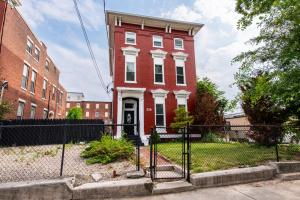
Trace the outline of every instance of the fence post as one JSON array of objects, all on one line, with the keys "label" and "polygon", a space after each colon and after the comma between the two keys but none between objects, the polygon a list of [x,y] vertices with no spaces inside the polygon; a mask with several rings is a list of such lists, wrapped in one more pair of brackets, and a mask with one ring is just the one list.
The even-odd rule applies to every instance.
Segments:
[{"label": "fence post", "polygon": [[187,181],[190,182],[190,166],[191,162],[190,164],[191,158],[191,152],[190,137],[190,126],[188,122],[187,126],[186,131],[187,129],[187,136],[186,134],[187,140],[187,154],[188,152],[187,159]]},{"label": "fence post", "polygon": [[66,130],[67,128],[66,123],[63,128],[63,145],[62,150],[61,163],[60,172],[60,176],[62,176],[63,172],[64,158],[65,154],[65,150],[66,136]]},{"label": "fence post", "polygon": [[153,180],[153,175],[152,170],[153,164],[152,161],[153,163],[152,157],[153,159],[152,154],[153,156],[152,152],[153,154],[152,142],[153,128],[151,130],[150,139],[149,137],[150,152],[150,166],[149,167],[151,180]]},{"label": "fence post", "polygon": [[[136,146],[136,155],[137,153],[136,157],[137,161],[136,159],[136,168],[138,172],[140,169],[140,144],[138,139]],[[139,122],[138,120],[137,127],[138,136],[140,139],[140,129]]]},{"label": "fence post", "polygon": [[[274,133],[275,141],[275,145],[276,157],[276,161],[279,162],[280,161],[278,147],[278,139],[277,134],[274,130],[275,134]],[[281,127],[280,129],[277,131],[281,131]]]}]

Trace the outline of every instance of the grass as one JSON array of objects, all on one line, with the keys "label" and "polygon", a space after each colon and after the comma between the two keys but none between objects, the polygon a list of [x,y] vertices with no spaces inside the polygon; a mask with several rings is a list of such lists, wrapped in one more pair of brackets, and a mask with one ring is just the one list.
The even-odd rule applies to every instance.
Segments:
[{"label": "grass", "polygon": [[[275,148],[273,147],[267,147],[244,143],[207,143],[193,142],[191,149],[191,167],[193,172],[204,172],[224,169],[242,167],[250,166],[254,166],[265,163],[268,161],[276,161]],[[182,143],[178,142],[171,143],[164,143],[158,144],[158,152],[172,161],[180,165],[182,161],[181,157],[182,147]],[[283,160],[289,160],[293,159],[296,155],[300,153],[300,145],[286,146],[281,145],[279,149],[280,157]]]}]

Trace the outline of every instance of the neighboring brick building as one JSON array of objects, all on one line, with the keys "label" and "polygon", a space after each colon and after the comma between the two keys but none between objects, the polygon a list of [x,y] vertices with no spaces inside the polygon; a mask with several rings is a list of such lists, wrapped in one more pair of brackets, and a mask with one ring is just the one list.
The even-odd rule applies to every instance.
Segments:
[{"label": "neighboring brick building", "polygon": [[[10,119],[19,118],[65,118],[65,111],[66,91],[60,83],[59,80],[60,72],[47,53],[47,48],[45,44],[39,40],[29,27],[16,8],[12,10],[8,4],[7,10],[5,1],[0,1],[0,15],[1,33],[3,32],[1,44],[0,61],[0,80],[7,80],[9,84],[8,90],[5,90],[3,100],[12,104],[13,110],[5,117]],[[4,20],[5,17],[4,27],[2,27]],[[5,10],[7,11],[4,17]]]},{"label": "neighboring brick building", "polygon": [[[140,123],[140,135],[145,144],[149,135],[146,135],[154,125],[161,127],[169,126],[175,115],[174,111],[179,106],[184,106],[188,111],[193,112],[194,108],[196,92],[196,74],[194,44],[194,35],[202,28],[202,24],[177,21],[173,20],[108,11],[106,15],[109,27],[110,65],[110,70],[114,85],[113,100],[113,122],[119,124],[135,124]],[[137,130],[130,126],[125,126],[124,130],[129,134],[137,134]],[[121,127],[118,127],[117,133],[117,137],[121,137]]]},{"label": "neighboring brick building", "polygon": [[95,101],[85,101],[84,98],[84,94],[79,92],[69,92],[67,93],[66,112],[66,116],[67,116],[69,109],[73,107],[81,107],[83,111],[83,118],[86,119],[101,119],[107,124],[111,122],[111,114],[112,104],[111,102]]}]

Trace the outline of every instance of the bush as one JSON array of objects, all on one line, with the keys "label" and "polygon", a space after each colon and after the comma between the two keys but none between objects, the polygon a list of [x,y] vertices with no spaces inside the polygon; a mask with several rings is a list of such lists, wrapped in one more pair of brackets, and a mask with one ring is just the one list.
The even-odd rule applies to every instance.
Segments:
[{"label": "bush", "polygon": [[132,143],[123,138],[119,140],[113,139],[111,136],[107,135],[103,135],[100,141],[94,141],[90,142],[88,147],[81,153],[81,157],[86,158],[86,163],[89,164],[99,163],[106,164],[113,162],[120,159],[127,159],[131,158],[134,152],[134,147]]},{"label": "bush", "polygon": [[71,108],[68,112],[67,119],[71,120],[76,119],[82,119],[83,115],[83,113],[82,108],[72,107],[74,108]]},{"label": "bush", "polygon": [[202,142],[207,142],[216,143],[223,142],[222,138],[218,137],[220,136],[212,132],[210,132],[208,133],[203,135],[203,137],[201,139]]},{"label": "bush", "polygon": [[0,120],[3,120],[6,114],[8,114],[11,110],[11,105],[6,102],[2,102],[4,103],[0,104]]}]

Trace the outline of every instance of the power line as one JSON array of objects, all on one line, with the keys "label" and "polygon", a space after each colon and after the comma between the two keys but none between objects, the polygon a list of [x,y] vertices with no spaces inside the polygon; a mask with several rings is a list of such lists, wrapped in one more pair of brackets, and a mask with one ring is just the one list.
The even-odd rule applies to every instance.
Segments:
[{"label": "power line", "polygon": [[91,46],[86,30],[80,13],[76,0],[73,0],[75,9],[81,26],[86,43],[92,60],[94,66],[98,77],[100,81],[101,87],[106,91],[107,95],[108,93],[105,82],[104,81],[101,75],[100,69],[98,64],[97,62]]}]

